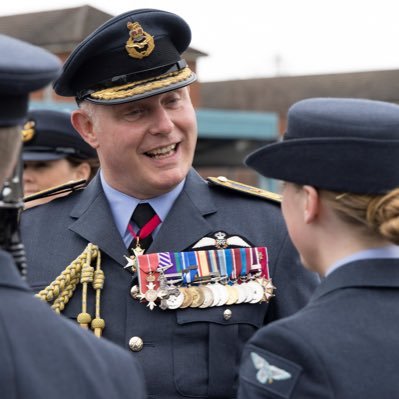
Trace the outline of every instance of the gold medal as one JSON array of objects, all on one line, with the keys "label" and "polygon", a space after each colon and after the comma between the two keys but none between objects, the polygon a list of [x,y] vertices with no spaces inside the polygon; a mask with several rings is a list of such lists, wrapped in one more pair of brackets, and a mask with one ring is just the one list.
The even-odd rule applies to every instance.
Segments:
[{"label": "gold medal", "polygon": [[231,305],[237,303],[238,299],[238,292],[235,286],[226,285],[225,287],[228,293],[228,298],[226,304],[227,305]]},{"label": "gold medal", "polygon": [[201,286],[200,288],[203,293],[204,297],[204,301],[203,302],[199,307],[200,308],[207,308],[212,306],[213,300],[214,300],[212,291],[209,287],[205,286]]},{"label": "gold medal", "polygon": [[274,291],[277,288],[272,284],[272,280],[271,279],[267,279],[263,277],[258,279],[257,280],[259,284],[261,284],[264,290],[264,294],[263,301],[268,302],[269,302],[272,297],[275,296]]},{"label": "gold medal", "polygon": [[183,287],[178,289],[183,293],[184,297],[183,303],[180,306],[180,308],[186,308],[190,306],[192,302],[192,296],[190,292],[187,288]]},{"label": "gold medal", "polygon": [[139,242],[139,239],[137,239],[136,247],[132,248],[133,254],[134,252],[134,257],[137,258],[137,256],[142,255],[143,255],[145,251],[146,250],[142,248]]},{"label": "gold medal", "polygon": [[190,307],[196,308],[203,304],[205,298],[203,293],[199,287],[190,287],[186,289],[190,292],[190,293],[192,297],[192,302],[190,305]]}]

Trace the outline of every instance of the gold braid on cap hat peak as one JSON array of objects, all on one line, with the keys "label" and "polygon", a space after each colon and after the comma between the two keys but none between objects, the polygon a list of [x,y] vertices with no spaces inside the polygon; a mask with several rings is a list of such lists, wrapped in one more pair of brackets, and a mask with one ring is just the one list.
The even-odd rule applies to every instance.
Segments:
[{"label": "gold braid on cap hat peak", "polygon": [[193,73],[187,66],[181,70],[162,75],[156,77],[134,82],[111,88],[100,90],[90,94],[91,98],[103,100],[109,100],[120,99],[146,93],[156,89],[162,88],[188,79]]},{"label": "gold braid on cap hat peak", "polygon": [[[105,321],[100,316],[100,307],[101,291],[104,285],[105,277],[101,267],[101,254],[97,246],[89,243],[82,253],[74,260],[66,268],[51,284],[39,292],[35,296],[46,302],[53,302],[51,308],[60,314],[72,296],[79,282],[82,284],[82,311],[76,318],[82,328],[89,329],[89,323],[96,336],[100,337],[105,326]],[[87,292],[89,282],[95,291],[95,317],[93,320],[87,309]],[[95,269],[91,264],[95,262]]]}]

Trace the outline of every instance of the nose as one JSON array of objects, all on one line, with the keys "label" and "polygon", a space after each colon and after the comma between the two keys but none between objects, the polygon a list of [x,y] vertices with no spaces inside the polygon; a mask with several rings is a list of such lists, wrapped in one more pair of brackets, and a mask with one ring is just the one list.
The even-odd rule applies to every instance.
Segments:
[{"label": "nose", "polygon": [[25,183],[32,182],[33,180],[33,176],[32,169],[29,165],[25,164],[24,163],[23,174],[23,182]]},{"label": "nose", "polygon": [[149,133],[154,135],[159,134],[170,134],[173,130],[174,124],[170,115],[168,111],[164,107],[160,105],[153,113],[152,118],[152,122],[149,131]]}]

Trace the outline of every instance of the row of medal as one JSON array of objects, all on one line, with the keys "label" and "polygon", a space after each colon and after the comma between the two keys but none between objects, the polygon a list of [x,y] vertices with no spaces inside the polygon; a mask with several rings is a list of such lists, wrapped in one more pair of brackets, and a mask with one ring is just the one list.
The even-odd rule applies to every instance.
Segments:
[{"label": "row of medal", "polygon": [[196,285],[184,286],[176,286],[177,280],[169,281],[164,274],[161,267],[156,270],[159,274],[157,278],[159,285],[154,284],[156,278],[152,273],[147,276],[146,292],[142,293],[137,285],[133,286],[131,290],[131,294],[133,298],[148,302],[147,306],[152,310],[156,307],[158,302],[161,309],[196,308],[208,308],[218,306],[247,303],[256,304],[254,303],[268,302],[274,295],[275,288],[270,278],[260,277],[259,273],[249,278],[222,284],[223,277],[213,275],[209,276],[209,282]]},{"label": "row of medal", "polygon": [[[134,298],[148,303],[147,305],[151,310],[158,305],[162,309],[207,308],[235,304],[268,302],[273,295],[274,285],[269,277],[267,247],[261,247],[249,248],[232,248],[183,252],[167,252],[139,255],[134,260],[138,276],[139,285],[132,287],[131,294]],[[132,264],[133,260],[127,264]]]}]

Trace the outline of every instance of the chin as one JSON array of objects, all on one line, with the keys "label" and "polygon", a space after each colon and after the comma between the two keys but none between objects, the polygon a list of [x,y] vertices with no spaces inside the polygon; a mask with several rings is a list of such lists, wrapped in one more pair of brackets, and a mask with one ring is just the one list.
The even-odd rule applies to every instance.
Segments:
[{"label": "chin", "polygon": [[180,183],[186,177],[188,173],[188,168],[187,170],[177,169],[171,169],[173,170],[169,170],[161,172],[156,177],[157,181],[158,179],[159,186],[162,186],[166,188],[169,187],[171,189]]}]

